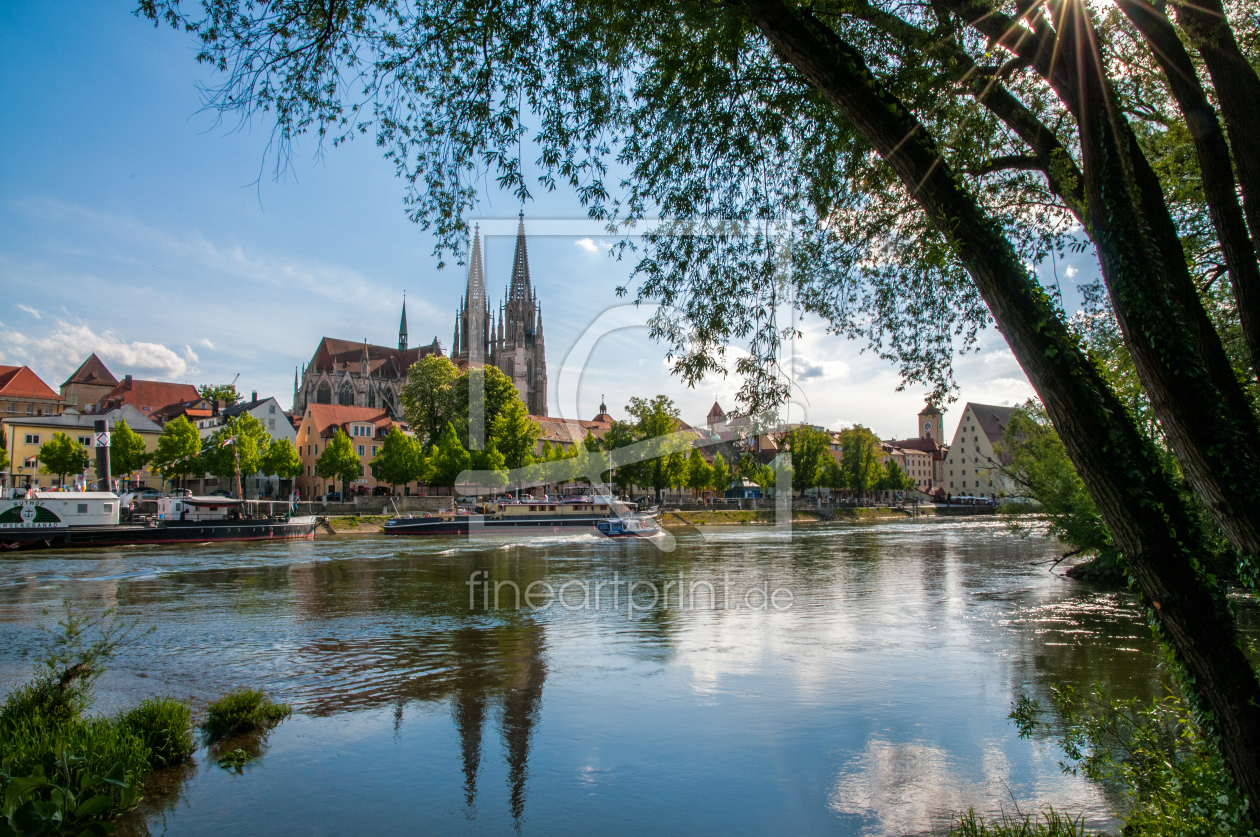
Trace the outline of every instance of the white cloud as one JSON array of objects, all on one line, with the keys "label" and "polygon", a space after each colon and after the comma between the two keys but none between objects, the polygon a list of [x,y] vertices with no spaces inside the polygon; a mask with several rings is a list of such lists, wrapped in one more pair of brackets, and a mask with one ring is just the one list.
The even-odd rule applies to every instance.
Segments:
[{"label": "white cloud", "polygon": [[589,237],[575,240],[576,245],[590,253],[595,254],[608,251],[612,245],[602,239],[597,242]]},{"label": "white cloud", "polygon": [[1078,268],[1072,266],[1068,266],[1065,270],[1065,274],[1068,278],[1072,278],[1076,276],[1079,272]]},{"label": "white cloud", "polygon": [[813,380],[823,380],[843,378],[848,377],[850,370],[849,364],[836,360],[816,361],[803,355],[798,354],[791,359],[791,371],[798,383]]},{"label": "white cloud", "polygon": [[38,320],[42,320],[42,312],[30,306],[23,304],[17,304],[16,307],[21,310],[29,314]]},{"label": "white cloud", "polygon": [[120,369],[147,373],[166,378],[182,379],[199,359],[188,346],[182,356],[164,345],[141,341],[131,341],[109,330],[99,334],[83,321],[73,323],[58,319],[50,332],[43,336],[34,336],[11,331],[0,334],[9,349],[42,374],[56,381],[73,372],[89,354],[94,352],[118,375]]},{"label": "white cloud", "polygon": [[198,345],[204,348],[212,350],[215,348],[212,342],[206,338],[202,338],[202,339],[198,341]]}]

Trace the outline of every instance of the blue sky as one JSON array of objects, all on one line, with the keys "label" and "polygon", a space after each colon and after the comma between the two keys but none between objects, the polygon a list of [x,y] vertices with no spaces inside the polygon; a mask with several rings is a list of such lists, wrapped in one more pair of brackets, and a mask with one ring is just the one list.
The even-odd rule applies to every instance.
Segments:
[{"label": "blue sky", "polygon": [[[97,351],[115,374],[197,383],[229,382],[240,372],[239,386],[291,403],[294,368],[309,359],[322,335],[393,345],[405,289],[412,345],[437,338],[448,348],[466,272],[460,266],[437,271],[430,238],[403,215],[403,186],[372,143],[361,139],[321,155],[311,142],[298,147],[290,171],[277,181],[265,160],[268,126],[219,125],[202,108],[197,86],[214,78],[194,61],[196,44],[186,36],[136,19],[131,1],[4,4],[0,9],[0,69],[7,91],[0,121],[0,363],[28,364],[55,389],[90,351]],[[544,307],[548,363],[553,379],[573,344],[616,298],[630,267],[612,261],[573,196],[557,192],[523,208],[538,233],[530,237],[531,274]],[[797,347],[802,395],[794,417],[833,427],[858,421],[887,437],[913,435],[923,390],[898,393],[895,369],[808,321]],[[699,423],[715,399],[730,410],[738,384],[732,377],[688,389],[666,371],[663,348],[648,340],[644,329],[625,329],[600,340],[580,380],[579,417],[593,416],[602,395],[617,418],[631,395],[668,394],[680,404],[685,418]],[[1032,391],[999,334],[990,331],[981,351],[958,362],[961,401],[1006,404],[1024,400]],[[511,234],[491,236],[486,243],[487,287],[496,303],[510,275]],[[510,198],[489,192],[478,213],[493,228],[514,228],[518,205]],[[1097,271],[1088,253],[1059,264],[1065,286]]]}]

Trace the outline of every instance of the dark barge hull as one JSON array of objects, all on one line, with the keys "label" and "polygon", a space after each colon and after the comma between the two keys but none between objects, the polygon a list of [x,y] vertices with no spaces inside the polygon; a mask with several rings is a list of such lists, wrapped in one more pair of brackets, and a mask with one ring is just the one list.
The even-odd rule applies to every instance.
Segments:
[{"label": "dark barge hull", "polygon": [[283,520],[242,520],[219,522],[169,521],[153,526],[123,524],[115,526],[96,526],[32,529],[0,529],[0,549],[63,549],[145,544],[199,543],[241,541],[266,541],[313,538],[316,524],[312,522],[295,522]]},{"label": "dark barge hull", "polygon": [[606,513],[557,516],[553,515],[523,515],[498,518],[479,515],[461,515],[447,521],[437,517],[429,518],[395,518],[387,521],[383,532],[390,535],[431,536],[526,533],[560,532],[566,529],[583,528],[593,529],[597,521],[608,518]]}]

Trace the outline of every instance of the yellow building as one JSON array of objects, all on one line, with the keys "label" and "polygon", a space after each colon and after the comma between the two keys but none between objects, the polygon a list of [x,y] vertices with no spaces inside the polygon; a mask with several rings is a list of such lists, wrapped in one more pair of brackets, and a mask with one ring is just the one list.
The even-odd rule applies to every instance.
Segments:
[{"label": "yellow building", "polygon": [[[94,422],[104,419],[111,431],[120,419],[141,436],[148,452],[154,451],[162,431],[160,427],[133,406],[125,406],[105,414],[82,414],[70,412],[59,415],[29,416],[25,415],[5,416],[0,422],[0,429],[3,433],[4,445],[10,456],[9,464],[4,473],[5,486],[20,487],[28,485],[37,488],[55,487],[59,480],[58,476],[40,473],[39,450],[41,445],[50,441],[55,433],[64,433],[79,443],[88,451],[91,461],[87,473],[89,482],[95,482]],[[159,487],[161,478],[146,469],[133,477],[143,487]]]}]

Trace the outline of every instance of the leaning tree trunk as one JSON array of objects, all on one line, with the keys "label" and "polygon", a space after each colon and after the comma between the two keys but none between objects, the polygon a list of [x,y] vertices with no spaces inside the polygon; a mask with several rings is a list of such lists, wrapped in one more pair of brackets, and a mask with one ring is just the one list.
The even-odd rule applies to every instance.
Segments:
[{"label": "leaning tree trunk", "polygon": [[957,182],[926,131],[900,101],[883,89],[857,51],[805,10],[788,6],[781,0],[742,0],[743,9],[781,55],[845,116],[885,159],[937,228],[951,242],[1037,392],[1166,637],[1186,671],[1185,685],[1215,715],[1217,742],[1241,791],[1250,799],[1252,819],[1260,819],[1260,685],[1239,645],[1230,613],[1219,592],[1204,580],[1194,556],[1203,550],[1202,535],[1160,467],[1155,452],[1071,336],[1042,289],[1031,278],[998,225]]},{"label": "leaning tree trunk", "polygon": [[1260,252],[1260,78],[1239,47],[1220,0],[1197,0],[1174,5],[1178,25],[1189,34],[1204,61],[1213,84],[1228,131],[1239,182],[1244,198],[1244,211],[1256,250]]},{"label": "leaning tree trunk", "polygon": [[1077,120],[1081,144],[1087,231],[1097,247],[1104,277],[1139,378],[1188,480],[1232,544],[1246,555],[1260,555],[1260,483],[1251,476],[1260,472],[1259,426],[1191,279],[1176,228],[1163,197],[1162,188],[1128,124],[1116,111],[1094,42],[1085,5],[1072,3],[1051,4],[1059,16],[1057,33],[1043,19],[1030,31],[994,9],[987,0],[947,0],[961,17],[1035,68]]},{"label": "leaning tree trunk", "polygon": [[1204,194],[1231,279],[1241,325],[1247,344],[1254,378],[1260,362],[1260,269],[1244,215],[1239,203],[1228,143],[1190,57],[1172,24],[1162,12],[1144,0],[1119,0],[1120,8],[1141,33],[1162,70],[1193,141],[1201,173]]}]

